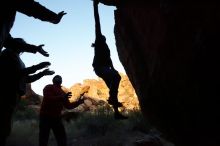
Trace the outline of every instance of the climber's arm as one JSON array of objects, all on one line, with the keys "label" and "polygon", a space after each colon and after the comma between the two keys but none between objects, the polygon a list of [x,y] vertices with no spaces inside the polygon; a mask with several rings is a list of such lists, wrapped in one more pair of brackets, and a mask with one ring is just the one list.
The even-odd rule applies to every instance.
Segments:
[{"label": "climber's arm", "polygon": [[98,0],[93,0],[94,11],[95,25],[96,38],[100,37],[101,35],[102,37],[101,30],[100,21],[98,9]]}]

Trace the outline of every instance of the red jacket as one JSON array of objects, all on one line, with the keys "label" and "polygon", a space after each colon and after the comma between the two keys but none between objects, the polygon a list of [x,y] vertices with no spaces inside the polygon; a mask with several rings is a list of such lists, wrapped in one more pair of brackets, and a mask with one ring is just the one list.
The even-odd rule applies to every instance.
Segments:
[{"label": "red jacket", "polygon": [[56,117],[60,117],[61,115],[61,113],[64,108],[71,109],[77,107],[79,105],[78,102],[76,102],[70,103],[69,100],[64,98],[65,93],[66,94],[62,89],[60,85],[57,85],[52,84],[45,86],[45,88],[43,90],[43,100],[41,105],[40,114],[42,116]]}]

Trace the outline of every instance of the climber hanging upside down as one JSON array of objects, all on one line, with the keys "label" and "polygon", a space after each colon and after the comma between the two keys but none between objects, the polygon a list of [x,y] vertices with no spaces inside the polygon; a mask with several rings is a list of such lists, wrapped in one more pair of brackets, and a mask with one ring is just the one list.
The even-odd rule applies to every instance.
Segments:
[{"label": "climber hanging upside down", "polygon": [[122,103],[118,102],[118,89],[121,78],[120,74],[118,72],[114,67],[110,56],[110,50],[106,42],[106,39],[104,35],[102,35],[101,30],[99,18],[98,9],[98,5],[99,1],[98,0],[94,0],[93,2],[94,6],[95,27],[95,34],[96,36],[95,43],[92,44],[92,47],[94,47],[95,51],[94,50],[95,54],[93,60],[93,67],[96,74],[98,76],[104,80],[109,89],[109,96],[108,103],[112,105],[114,109],[114,115],[116,119],[126,119],[128,118],[119,113],[118,108],[123,106]]}]

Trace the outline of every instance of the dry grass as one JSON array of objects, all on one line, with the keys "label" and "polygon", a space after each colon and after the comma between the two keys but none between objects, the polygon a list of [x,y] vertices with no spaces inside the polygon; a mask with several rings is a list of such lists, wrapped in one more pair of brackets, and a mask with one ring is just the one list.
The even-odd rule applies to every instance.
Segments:
[{"label": "dry grass", "polygon": [[[121,121],[119,120],[115,120],[111,111],[106,112],[106,111],[102,109],[94,113],[82,113],[75,119],[73,119],[68,122],[64,121],[65,126],[68,138],[68,145],[70,146],[74,145],[81,146],[121,146],[125,145],[127,146],[132,145],[132,141],[136,140],[142,136],[143,137],[148,131],[150,127],[143,118],[139,111],[133,111],[127,112],[129,119]],[[38,118],[33,118],[33,117],[28,119],[24,119],[25,114],[23,114],[22,118],[18,116],[14,119],[12,132],[8,140],[7,146],[38,146],[38,135],[39,131],[38,126]],[[48,146],[55,146],[56,144],[53,134],[51,133]]]}]

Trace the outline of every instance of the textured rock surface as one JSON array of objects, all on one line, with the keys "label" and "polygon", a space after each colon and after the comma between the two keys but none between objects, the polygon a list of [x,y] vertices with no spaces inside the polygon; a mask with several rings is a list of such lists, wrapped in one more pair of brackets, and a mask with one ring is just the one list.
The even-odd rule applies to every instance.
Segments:
[{"label": "textured rock surface", "polygon": [[[85,93],[84,95],[87,99],[83,105],[82,106],[84,107],[79,107],[82,111],[83,109],[91,110],[96,109],[100,106],[109,106],[107,105],[107,101],[109,94],[109,90],[104,82],[100,77],[98,80],[92,79],[88,79],[84,80],[82,84],[81,83],[77,83],[72,86],[69,90],[71,91],[73,96],[71,97],[70,101],[74,101],[78,99],[76,98],[79,98],[79,94],[82,88],[86,86],[88,86],[90,87],[88,93]],[[123,103],[125,109],[128,110],[139,110],[139,102],[136,94],[135,91],[128,78],[126,75],[121,74],[122,79],[121,80],[119,87],[118,97],[119,101]]]},{"label": "textured rock surface", "polygon": [[141,108],[146,117],[169,139],[176,143],[177,146],[215,146],[220,145],[219,142],[220,137],[219,132],[220,128],[219,121],[220,117],[219,110],[220,99],[219,92],[220,73],[218,67],[220,62],[219,51],[219,22],[220,10],[218,4],[208,2],[204,4],[185,1],[180,4],[164,0],[157,4],[145,4],[132,1],[121,1],[120,5],[115,12],[115,31],[116,43],[120,59],[139,98]]},{"label": "textured rock surface", "polygon": [[39,95],[32,90],[31,84],[27,84],[26,89],[26,94],[20,98],[27,99],[28,103],[32,105],[37,105],[41,103],[42,96]]}]

